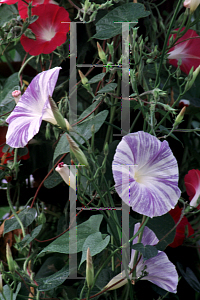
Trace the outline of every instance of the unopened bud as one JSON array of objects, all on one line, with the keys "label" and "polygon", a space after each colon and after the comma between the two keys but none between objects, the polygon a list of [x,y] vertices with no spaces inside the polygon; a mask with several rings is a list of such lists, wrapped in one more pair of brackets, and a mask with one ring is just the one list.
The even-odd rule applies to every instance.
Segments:
[{"label": "unopened bud", "polygon": [[86,157],[82,150],[81,150],[72,138],[67,134],[66,134],[70,147],[70,148],[72,152],[79,162],[81,164],[87,166],[89,165]]},{"label": "unopened bud", "polygon": [[66,119],[64,119],[58,108],[56,104],[52,98],[53,97],[49,96],[49,100],[52,111],[55,118],[59,126],[64,130],[70,130],[71,128],[70,124],[69,123]]},{"label": "unopened bud", "polygon": [[78,70],[80,78],[81,78],[81,81],[83,85],[87,84],[88,80],[86,76],[79,70]]},{"label": "unopened bud", "polygon": [[0,293],[4,292],[3,291],[3,287],[2,274],[0,274]]},{"label": "unopened bud", "polygon": [[9,271],[12,273],[14,273],[15,269],[15,266],[11,251],[9,244],[7,242],[6,247],[6,255]]},{"label": "unopened bud", "polygon": [[86,281],[89,289],[90,288],[93,286],[94,280],[94,270],[93,266],[92,257],[90,252],[90,248],[88,246],[87,252],[86,267]]},{"label": "unopened bud", "polygon": [[99,43],[97,41],[98,54],[100,58],[104,64],[107,64],[107,59],[105,53]]},{"label": "unopened bud", "polygon": [[16,103],[16,105],[19,101],[21,97],[21,91],[20,90],[16,90],[12,92],[12,96],[13,96]]},{"label": "unopened bud", "polygon": [[176,117],[173,127],[175,127],[179,125],[182,121],[185,113],[186,107],[184,106],[181,110],[177,117]]},{"label": "unopened bud", "polygon": [[38,225],[41,225],[46,223],[46,217],[44,213],[42,212],[38,217],[37,219],[38,223]]},{"label": "unopened bud", "polygon": [[188,76],[188,81],[185,87],[185,91],[184,92],[188,91],[192,86],[194,82],[196,79],[196,78],[200,71],[200,64],[195,70],[193,73],[193,66],[191,69]]},{"label": "unopened bud", "polygon": [[62,162],[60,163],[59,163],[55,169],[60,175],[67,185],[69,185],[72,189],[76,190],[76,178],[72,172],[70,172],[70,170],[68,166]]}]

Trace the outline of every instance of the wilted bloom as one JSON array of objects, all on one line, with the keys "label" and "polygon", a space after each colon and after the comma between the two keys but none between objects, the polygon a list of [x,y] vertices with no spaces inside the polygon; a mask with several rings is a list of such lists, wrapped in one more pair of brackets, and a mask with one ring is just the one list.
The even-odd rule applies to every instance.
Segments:
[{"label": "wilted bloom", "polygon": [[197,209],[200,209],[200,172],[199,170],[192,169],[185,175],[184,180],[186,188],[187,193],[189,197],[190,202],[190,206],[197,207]]},{"label": "wilted bloom", "polygon": [[[168,57],[169,63],[176,67],[178,66],[177,64],[179,59],[181,59],[182,63],[180,67],[181,70],[187,74],[188,74],[192,67],[194,67],[194,71],[200,64],[200,54],[199,50],[200,46],[200,36],[194,30],[190,29],[188,29],[186,33],[180,38],[177,41],[175,45],[170,49],[168,53],[169,55]],[[176,34],[173,34],[174,38],[176,38]],[[179,29],[175,29],[176,32]],[[170,39],[171,35],[169,38]]]},{"label": "wilted bloom", "polygon": [[131,206],[133,210],[141,214],[151,217],[163,215],[176,205],[181,193],[178,187],[178,167],[177,162],[169,146],[167,141],[160,142],[156,137],[142,131],[131,133],[123,137],[122,141],[118,144],[112,165],[113,174],[115,183],[115,188],[118,194],[127,205]]},{"label": "wilted bloom", "polygon": [[194,12],[200,3],[200,0],[185,0],[183,4],[185,6],[183,7],[190,8],[190,11],[191,13]]},{"label": "wilted bloom", "polygon": [[188,107],[190,105],[190,101],[185,99],[181,99],[179,102],[179,107],[182,108],[185,106]]},{"label": "wilted bloom", "polygon": [[72,172],[72,170],[70,173],[70,170],[68,166],[62,162],[60,163],[59,163],[55,169],[60,175],[62,178],[66,183],[68,185],[73,189],[76,190],[76,178]]},{"label": "wilted bloom", "polygon": [[[9,123],[8,130],[6,137],[6,143],[13,148],[17,148],[24,147],[38,132],[43,119],[44,120],[53,124],[56,125],[57,123],[54,117],[49,101],[49,96],[52,96],[57,80],[61,67],[55,67],[55,68],[39,73],[31,82],[25,92],[20,99],[18,103],[13,111],[7,119],[6,122]],[[68,123],[66,119],[66,123],[68,127]]]},{"label": "wilted bloom", "polygon": [[[185,216],[183,216],[180,222],[177,226],[176,228],[176,232],[174,240],[169,246],[173,248],[177,247],[183,244],[184,240],[186,237],[186,230],[188,233],[188,237],[194,233],[194,231],[188,220]],[[182,211],[180,207],[177,205],[174,209],[170,210],[169,213],[172,217],[173,218],[175,223],[179,223],[178,222],[180,219]]]},{"label": "wilted bloom", "polygon": [[69,24],[70,20],[69,18],[69,14],[64,8],[57,5],[51,4],[42,4],[32,8],[32,15],[36,15],[40,17],[33,23],[28,26],[32,31],[35,35],[36,39],[31,39],[27,37],[23,34],[20,41],[25,51],[32,55],[38,55],[42,53],[48,54],[55,50],[59,46],[60,46],[65,42],[67,37],[67,33],[69,30]]},{"label": "wilted bloom", "polygon": [[19,0],[18,3],[18,10],[21,17],[23,19],[27,18],[28,16],[27,11],[28,13],[28,3],[32,2],[32,7],[35,7],[42,4],[54,4],[58,5],[58,3],[53,0],[26,0],[27,3],[26,4],[23,0]]},{"label": "wilted bloom", "polygon": [[[142,276],[142,272],[145,271],[147,275],[143,277],[139,280],[147,280],[167,291],[174,293],[176,293],[178,282],[178,275],[175,267],[169,260],[166,254],[162,251],[158,251],[158,254],[154,257],[148,259],[144,261],[142,255],[136,267],[136,279]],[[156,245],[159,241],[156,236],[154,232],[145,226],[141,242],[144,246],[149,245]],[[106,286],[105,288],[107,288],[126,276],[125,271],[114,277]],[[129,281],[125,278],[122,282],[112,287],[111,290],[118,288],[124,285]],[[133,248],[131,255],[131,260],[129,264],[129,268],[132,269],[134,260],[135,251]],[[141,224],[137,223],[134,230],[134,235],[138,230],[140,225]],[[138,236],[133,240],[133,244],[136,244],[138,240]],[[132,273],[128,276],[132,279]]]}]

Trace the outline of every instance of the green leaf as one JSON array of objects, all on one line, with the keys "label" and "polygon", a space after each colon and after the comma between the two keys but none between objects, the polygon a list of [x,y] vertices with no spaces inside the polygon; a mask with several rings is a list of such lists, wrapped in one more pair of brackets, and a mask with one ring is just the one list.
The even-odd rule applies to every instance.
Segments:
[{"label": "green leaf", "polygon": [[146,260],[156,256],[158,253],[158,251],[156,247],[151,245],[146,245],[145,247],[142,243],[138,243],[133,245],[132,246],[131,248],[138,251],[143,255],[143,259]]},{"label": "green leaf", "polygon": [[8,206],[4,206],[6,207],[1,207],[0,212],[0,219],[2,219],[5,214],[9,213],[10,209],[10,207]]},{"label": "green leaf", "polygon": [[[29,226],[34,220],[36,215],[36,209],[32,208],[27,208],[18,214],[19,218],[22,222],[25,228]],[[8,232],[12,231],[16,229],[20,229],[21,228],[19,223],[15,217],[12,217],[14,218],[5,221],[4,230],[4,234],[6,234]]]},{"label": "green leaf", "polygon": [[[92,115],[82,122],[77,126],[77,133],[73,132],[70,133],[71,136],[74,136],[79,143],[84,144],[84,141],[78,134],[82,135],[87,140],[91,138],[92,135],[91,128],[93,124],[95,129],[95,133],[98,131],[103,124],[108,114],[108,110],[104,110],[96,115],[97,116]],[[63,135],[60,139],[55,150],[53,160],[55,160],[58,156],[69,152],[70,150],[69,144],[65,134],[63,134]]]},{"label": "green leaf", "polygon": [[55,288],[60,285],[68,278],[69,274],[69,266],[67,265],[65,265],[61,270],[46,278],[43,278],[37,279],[37,283],[39,284],[38,289],[40,291],[47,291]]},{"label": "green leaf", "polygon": [[156,248],[161,251],[164,251],[167,246],[168,245],[173,242],[173,241],[175,237],[175,230],[173,231],[168,235],[167,235],[169,231],[173,228],[175,224],[173,219],[169,213],[166,214],[162,216],[156,217],[148,220],[147,225],[156,235],[159,240],[165,237],[163,240],[156,245]]},{"label": "green leaf", "polygon": [[12,5],[7,6],[9,5],[3,5],[1,6],[0,7],[0,27],[2,27],[6,22],[10,22],[11,19],[15,18],[15,14],[18,15],[18,11],[16,7],[14,5],[10,6]]},{"label": "green leaf", "polygon": [[181,263],[177,262],[177,265],[179,270],[181,274],[189,285],[196,291],[199,293],[200,293],[200,283],[198,279],[191,269],[188,267],[186,267],[186,271],[184,271],[183,265]]},{"label": "green leaf", "polygon": [[83,245],[82,252],[82,256],[81,261],[79,267],[80,267],[82,263],[86,260],[87,250],[89,246],[91,255],[91,257],[99,253],[105,249],[108,244],[110,240],[110,236],[108,236],[104,239],[103,240],[102,235],[100,232],[96,232],[96,233],[89,235],[86,239]]},{"label": "green leaf", "polygon": [[117,84],[115,83],[112,83],[108,84],[100,90],[96,93],[106,93],[114,91],[117,86]]},{"label": "green leaf", "polygon": [[121,5],[111,11],[105,16],[96,23],[96,32],[97,32],[93,37],[93,38],[100,39],[105,40],[103,39],[108,39],[122,33],[122,24],[117,24],[114,22],[131,22],[134,24],[131,24],[132,27],[136,25],[138,21],[138,19],[144,17],[148,16],[151,12],[145,11],[145,6],[139,3],[126,3],[128,4]]},{"label": "green leaf", "polygon": [[12,96],[12,92],[15,90],[19,90],[20,88],[19,86],[18,73],[15,73],[8,77],[4,83],[3,87],[1,87],[0,92],[0,114],[2,114],[6,113],[10,111],[14,108],[15,104],[14,98]]},{"label": "green leaf", "polygon": [[7,299],[10,300],[8,299],[16,300],[16,299],[21,287],[21,283],[18,283],[17,288],[15,292],[16,293],[13,293],[12,297],[11,294],[11,290],[8,285],[4,285],[3,288],[3,290],[4,298],[0,292],[0,299],[3,300]]},{"label": "green leaf", "polygon": [[32,234],[27,234],[23,239],[22,241],[17,244],[17,246],[21,248],[22,249],[28,245],[29,245],[32,240],[38,235],[42,228],[42,225],[40,225],[36,227],[31,233]]},{"label": "green leaf", "polygon": [[99,74],[95,76],[88,81],[89,84],[95,83],[101,81],[106,74],[107,73],[102,73],[100,74]]},{"label": "green leaf", "polygon": [[[86,221],[78,225],[77,228],[75,227],[70,230],[70,241],[74,246],[74,251],[70,252],[70,254],[82,251],[82,246],[83,248],[84,243],[88,236],[99,231],[99,228],[102,221],[103,216],[101,215],[93,215]],[[42,253],[49,252],[47,253],[54,252],[68,254],[69,254],[69,231],[64,234],[58,238],[42,250],[39,254],[40,256]],[[76,237],[75,239],[73,238]],[[76,250],[77,247],[77,252]]]}]

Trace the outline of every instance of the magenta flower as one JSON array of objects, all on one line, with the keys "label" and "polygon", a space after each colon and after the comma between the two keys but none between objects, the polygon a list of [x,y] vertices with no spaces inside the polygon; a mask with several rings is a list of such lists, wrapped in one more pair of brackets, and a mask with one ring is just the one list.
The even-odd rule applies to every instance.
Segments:
[{"label": "magenta flower", "polygon": [[184,180],[186,188],[187,193],[189,197],[190,202],[190,206],[197,207],[199,210],[200,206],[200,198],[199,200],[200,194],[200,171],[198,170],[192,169],[185,175]]},{"label": "magenta flower", "polygon": [[67,34],[69,30],[69,24],[70,20],[69,18],[69,14],[64,8],[57,5],[51,4],[42,4],[32,8],[32,14],[40,17],[33,23],[28,26],[32,31],[35,35],[36,39],[31,39],[23,34],[20,39],[20,41],[25,51],[31,55],[48,54],[55,50],[59,46],[60,46],[65,42],[67,38]]},{"label": "magenta flower", "polygon": [[[178,281],[178,275],[175,267],[169,260],[166,254],[162,251],[158,251],[158,254],[154,257],[148,259],[144,261],[142,255],[136,267],[136,278],[140,278],[144,269],[147,274],[146,276],[141,278],[140,280],[147,280],[158,286],[163,289],[172,293],[176,293],[177,289]],[[141,242],[144,246],[149,245],[156,245],[159,241],[154,232],[145,226]],[[106,288],[112,285],[118,281],[126,276],[125,271],[114,277],[106,286]],[[112,290],[118,288],[124,285],[128,282],[127,278],[126,278],[118,284],[109,289]],[[133,249],[131,253],[131,260],[129,264],[129,268],[132,269],[134,260],[135,250]],[[134,235],[138,231],[140,224],[136,223],[134,230]],[[133,244],[136,244],[138,240],[138,236],[133,240]],[[132,279],[132,273],[128,276]]]},{"label": "magenta flower", "polygon": [[[200,46],[200,36],[194,30],[190,29],[176,42],[175,46],[170,49],[168,53],[169,55],[168,57],[169,63],[176,67],[177,67],[177,63],[180,58],[182,61],[182,65],[181,63],[180,69],[187,74],[189,74],[190,69],[194,66],[194,71],[200,64],[200,54],[199,50]],[[174,38],[176,38],[176,34],[173,34]],[[177,28],[176,31],[178,30]],[[170,39],[171,35],[169,38]]]},{"label": "magenta flower", "polygon": [[160,142],[156,137],[142,131],[129,134],[124,137],[117,147],[112,166],[113,173],[115,184],[115,188],[121,199],[135,211],[141,214],[151,217],[160,216],[168,212],[172,208],[174,208],[179,198],[181,193],[178,187],[178,167],[177,162],[169,146],[167,141]]},{"label": "magenta flower", "polygon": [[[44,120],[53,124],[57,124],[56,120],[54,117],[49,101],[49,95],[52,96],[57,80],[61,67],[56,67],[54,68],[40,73],[33,79],[23,95],[21,97],[15,108],[6,121],[9,125],[6,137],[6,143],[13,148],[17,148],[24,147],[38,132],[43,119]],[[65,124],[68,124],[67,119]]]}]

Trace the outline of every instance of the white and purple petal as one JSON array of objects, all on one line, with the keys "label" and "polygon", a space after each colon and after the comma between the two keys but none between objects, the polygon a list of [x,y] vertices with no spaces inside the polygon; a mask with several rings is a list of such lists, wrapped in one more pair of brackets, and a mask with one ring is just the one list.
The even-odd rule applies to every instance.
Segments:
[{"label": "white and purple petal", "polygon": [[6,143],[13,148],[17,148],[24,147],[33,136],[38,133],[42,120],[45,120],[54,124],[57,123],[53,115],[50,105],[49,100],[49,96],[52,96],[58,77],[61,67],[56,67],[50,70],[42,72],[33,79],[11,114],[7,119],[6,122],[9,123],[8,129],[6,137]]},{"label": "white and purple petal", "polygon": [[177,162],[167,142],[161,142],[155,137],[145,132],[139,131],[139,132],[126,135],[119,144],[116,150],[112,166],[115,183],[115,187],[118,194],[127,205],[131,206],[134,211],[152,217],[162,215],[166,213],[172,208],[174,208],[180,196],[180,191],[178,187],[178,167]]},{"label": "white and purple petal", "polygon": [[[178,275],[175,267],[169,260],[166,254],[159,250],[157,255],[145,261],[141,258],[136,268],[136,276],[139,277],[141,276],[145,266],[145,271],[149,274],[146,276],[141,278],[141,280],[147,280],[164,289],[175,294],[177,290],[178,280]],[[157,238],[154,232],[147,227],[145,227],[143,233],[141,242],[144,245],[153,245],[157,244],[159,240]],[[135,250],[132,250],[131,256],[131,260],[129,265],[132,269],[133,263],[134,258]],[[134,230],[134,235],[138,231],[140,224],[136,223]],[[133,240],[133,244],[137,243],[138,237]]]}]

